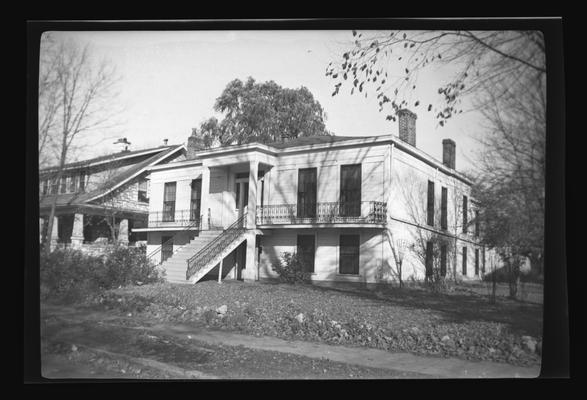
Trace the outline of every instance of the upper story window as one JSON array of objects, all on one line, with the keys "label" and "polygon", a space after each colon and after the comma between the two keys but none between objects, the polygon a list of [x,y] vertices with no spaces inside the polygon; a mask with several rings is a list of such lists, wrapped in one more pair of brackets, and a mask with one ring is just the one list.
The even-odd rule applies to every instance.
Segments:
[{"label": "upper story window", "polygon": [[298,185],[297,208],[297,217],[308,217],[312,218],[316,216],[317,183],[317,169],[315,168],[298,169]]},{"label": "upper story window", "polygon": [[77,188],[77,182],[78,178],[76,175],[72,175],[70,178],[69,185],[69,192],[73,193],[76,192]]},{"label": "upper story window", "polygon": [[49,190],[49,181],[48,179],[44,179],[42,183],[42,195],[47,195]]},{"label": "upper story window", "polygon": [[447,222],[447,188],[442,186],[441,191],[441,229],[446,230],[448,225]]},{"label": "upper story window", "polygon": [[176,188],[176,182],[166,182],[164,186],[164,195],[163,212],[163,216],[162,220],[166,222],[174,221],[175,213]]},{"label": "upper story window", "polygon": [[480,233],[480,225],[479,216],[479,212],[477,209],[475,212],[475,236],[478,237]]},{"label": "upper story window", "polygon": [[361,216],[361,164],[356,164],[354,165],[342,165],[341,168],[340,191],[340,216]]},{"label": "upper story window", "polygon": [[194,221],[200,218],[201,197],[201,189],[202,179],[197,179],[193,180],[192,179],[191,188],[190,214],[190,221]]},{"label": "upper story window", "polygon": [[86,175],[87,174],[83,171],[81,171],[79,177],[79,191],[81,192],[85,191]]},{"label": "upper story window", "polygon": [[431,226],[434,226],[434,182],[430,181],[428,181],[427,203],[427,224]]},{"label": "upper story window", "polygon": [[63,176],[61,177],[60,186],[60,193],[66,193],[67,191],[67,176]]},{"label": "upper story window", "polygon": [[140,202],[147,203],[149,202],[148,193],[148,180],[146,179],[140,179],[138,183],[138,201]]},{"label": "upper story window", "polygon": [[463,202],[462,206],[463,212],[463,233],[467,233],[468,231],[468,200],[467,196],[463,196]]}]

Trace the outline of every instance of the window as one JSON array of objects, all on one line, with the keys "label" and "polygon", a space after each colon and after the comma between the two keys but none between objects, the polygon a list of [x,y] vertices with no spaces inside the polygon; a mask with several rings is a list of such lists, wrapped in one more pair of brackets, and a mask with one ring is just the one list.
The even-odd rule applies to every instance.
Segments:
[{"label": "window", "polygon": [[164,186],[164,197],[163,212],[163,216],[162,220],[165,222],[170,222],[174,221],[175,208],[176,190],[176,182],[167,182]]},{"label": "window", "polygon": [[74,193],[77,191],[77,177],[76,175],[72,175],[70,178],[70,183],[69,192]]},{"label": "window", "polygon": [[467,196],[463,196],[463,233],[467,233],[468,229],[467,230],[468,220],[468,212],[467,208],[468,204],[468,200]]},{"label": "window", "polygon": [[427,241],[426,246],[426,257],[425,261],[426,277],[431,277],[433,274],[433,242],[431,241]]},{"label": "window", "polygon": [[162,264],[164,262],[173,255],[173,245],[172,236],[162,236],[161,239],[162,243],[161,248],[161,260]]},{"label": "window", "polygon": [[[249,182],[239,181],[238,180],[235,184],[236,202],[236,208],[240,210],[240,200],[242,196],[243,208],[247,206],[248,202]],[[241,187],[242,189],[242,194],[241,191]]]},{"label": "window", "polygon": [[475,275],[478,276],[479,274],[479,249],[475,249]]},{"label": "window", "polygon": [[442,186],[441,191],[441,229],[446,230],[447,228],[447,188]]},{"label": "window", "polygon": [[43,195],[47,195],[48,193],[48,189],[49,183],[48,179],[44,179],[42,183],[42,193]]},{"label": "window", "polygon": [[67,191],[67,176],[62,176],[61,179],[60,189],[60,193],[66,193]]},{"label": "window", "polygon": [[141,202],[148,203],[149,201],[148,194],[148,180],[146,179],[140,179],[138,183],[138,201]]},{"label": "window", "polygon": [[482,262],[481,266],[482,272],[484,275],[486,270],[485,268],[486,260],[485,251],[485,247],[482,247]]},{"label": "window", "polygon": [[462,274],[466,276],[467,274],[467,249],[468,248],[464,247],[462,249]]},{"label": "window", "polygon": [[315,244],[315,239],[314,235],[297,235],[297,254],[303,266],[304,271],[314,273]]},{"label": "window", "polygon": [[476,209],[475,214],[475,236],[477,237],[479,236],[480,226],[479,217],[479,213]]},{"label": "window", "polygon": [[53,195],[58,193],[58,182],[57,178],[53,177],[55,178],[51,178],[51,194],[53,194]]},{"label": "window", "polygon": [[446,277],[447,265],[447,246],[446,244],[442,244],[440,248],[440,262],[441,264],[440,269],[440,273],[442,277]]},{"label": "window", "polygon": [[434,182],[430,181],[428,181],[428,186],[427,207],[427,224],[431,226],[434,226]]},{"label": "window", "polygon": [[80,192],[83,192],[85,189],[86,177],[85,172],[81,172],[80,174],[79,183],[79,188]]},{"label": "window", "polygon": [[194,221],[199,219],[200,217],[201,192],[201,187],[202,179],[197,179],[192,181],[191,186],[191,191],[190,214],[190,221]]},{"label": "window", "polygon": [[317,168],[308,168],[298,170],[298,190],[297,217],[306,217],[313,218],[316,216],[316,212],[317,178],[316,179],[317,172]]},{"label": "window", "polygon": [[361,214],[361,164],[354,165],[342,165],[341,168],[340,191],[340,216],[355,216],[359,217]]},{"label": "window", "polygon": [[340,235],[339,252],[339,274],[346,274],[359,275],[359,264],[360,242],[360,235]]}]

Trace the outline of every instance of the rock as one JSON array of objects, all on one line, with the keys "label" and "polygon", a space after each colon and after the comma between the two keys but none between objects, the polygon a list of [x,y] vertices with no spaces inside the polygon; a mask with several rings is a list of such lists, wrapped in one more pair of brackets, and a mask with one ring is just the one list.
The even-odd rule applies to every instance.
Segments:
[{"label": "rock", "polygon": [[298,314],[295,318],[296,318],[296,319],[299,323],[303,323],[305,319],[305,317],[303,313]]},{"label": "rock", "polygon": [[128,313],[127,315],[128,317],[132,317],[132,313]]},{"label": "rock", "polygon": [[221,315],[224,315],[227,311],[227,305],[223,305],[219,307],[216,310],[217,313]]},{"label": "rock", "polygon": [[77,352],[78,349],[76,345],[72,345],[71,347],[71,351],[73,352]]},{"label": "rock", "polygon": [[522,336],[523,347],[532,353],[536,352],[538,342],[532,337],[530,336]]},{"label": "rock", "polygon": [[441,340],[443,342],[449,341],[450,339],[451,338],[447,335],[446,335],[442,337]]}]

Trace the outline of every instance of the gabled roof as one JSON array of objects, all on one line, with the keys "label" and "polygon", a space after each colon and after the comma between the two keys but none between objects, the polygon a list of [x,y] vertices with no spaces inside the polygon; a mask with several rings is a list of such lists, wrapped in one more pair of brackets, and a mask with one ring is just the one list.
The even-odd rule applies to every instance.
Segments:
[{"label": "gabled roof", "polygon": [[[115,153],[75,162],[65,164],[65,169],[73,169],[92,166],[114,162],[126,159],[159,153],[166,150],[178,147],[180,145],[173,145],[169,146],[162,146],[153,148]],[[56,169],[58,167],[54,166],[41,169],[40,174],[48,173]]]},{"label": "gabled roof", "polygon": [[[183,144],[182,145],[168,146],[161,152],[152,156],[145,160],[132,166],[114,177],[110,181],[98,188],[89,192],[76,194],[75,193],[63,194],[58,194],[57,205],[60,206],[86,203],[97,199],[103,196],[144,172],[146,168],[163,160],[180,149],[184,148]],[[40,208],[50,206],[54,195],[43,196],[40,202]]]}]

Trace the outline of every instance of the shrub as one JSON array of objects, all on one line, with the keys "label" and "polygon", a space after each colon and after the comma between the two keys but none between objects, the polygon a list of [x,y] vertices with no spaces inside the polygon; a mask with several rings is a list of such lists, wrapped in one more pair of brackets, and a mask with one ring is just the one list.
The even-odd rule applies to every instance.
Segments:
[{"label": "shrub", "polygon": [[79,250],[71,249],[57,249],[49,254],[42,252],[40,259],[40,278],[41,300],[49,300],[70,302],[84,300],[104,290],[131,284],[142,284],[158,282],[162,280],[162,276],[158,269],[146,259],[145,252],[141,249],[118,246],[102,256],[88,255]]},{"label": "shrub", "polygon": [[303,264],[296,253],[283,252],[277,262],[272,266],[272,270],[276,272],[279,276],[280,281],[293,284],[298,283],[305,283],[310,282],[310,273],[305,270]]},{"label": "shrub", "polygon": [[104,267],[98,277],[101,287],[106,289],[133,284],[144,284],[162,282],[162,275],[155,265],[148,260],[145,253],[141,248],[137,248],[122,246],[118,246],[105,255]]},{"label": "shrub", "polygon": [[103,257],[87,255],[78,250],[66,249],[57,249],[49,254],[41,251],[40,264],[40,274],[41,300],[53,299],[58,300],[71,301],[80,300],[89,295],[99,290],[99,284],[93,277],[95,273],[103,268]]}]

